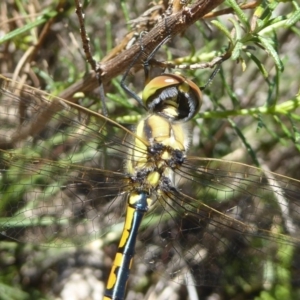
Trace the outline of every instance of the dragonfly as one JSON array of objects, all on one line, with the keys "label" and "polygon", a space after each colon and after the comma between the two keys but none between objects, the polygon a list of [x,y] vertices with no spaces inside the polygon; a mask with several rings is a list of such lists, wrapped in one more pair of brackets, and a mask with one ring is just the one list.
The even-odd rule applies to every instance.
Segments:
[{"label": "dragonfly", "polygon": [[149,111],[133,130],[96,111],[27,86],[18,87],[16,83],[1,75],[0,102],[0,150],[1,238],[51,247],[79,246],[104,237],[115,231],[119,224],[124,224],[116,256],[111,270],[103,299],[125,299],[127,284],[131,267],[141,259],[150,272],[162,274],[177,284],[200,286],[223,286],[227,284],[239,285],[246,281],[250,286],[267,281],[264,276],[266,268],[278,264],[279,254],[294,260],[300,245],[297,235],[300,217],[299,210],[300,181],[241,163],[189,155],[190,133],[189,121],[195,115],[201,104],[202,94],[198,87],[190,80],[181,75],[163,74],[151,80],[144,89],[142,98]]}]

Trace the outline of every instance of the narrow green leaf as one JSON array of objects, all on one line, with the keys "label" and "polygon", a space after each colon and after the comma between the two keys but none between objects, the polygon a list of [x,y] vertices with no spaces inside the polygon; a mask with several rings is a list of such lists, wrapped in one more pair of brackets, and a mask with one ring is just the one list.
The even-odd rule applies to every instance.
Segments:
[{"label": "narrow green leaf", "polygon": [[[220,71],[220,75],[222,79],[224,86],[232,102],[233,107],[238,108],[240,105],[239,101],[236,94],[235,93],[232,89],[231,87],[226,80],[223,70],[221,69]],[[222,105],[222,109],[226,110],[225,109]],[[217,105],[220,106],[220,104]]]},{"label": "narrow green leaf", "polygon": [[248,30],[250,30],[250,25],[246,15],[245,15],[243,11],[236,2],[235,0],[227,0],[228,5],[233,9],[241,22],[246,28]]},{"label": "narrow green leaf", "polygon": [[268,21],[272,15],[272,13],[269,6],[268,5],[267,6],[265,1],[262,1],[258,7],[256,7],[254,14],[254,16],[258,19],[266,21]]},{"label": "narrow green leaf", "polygon": [[277,52],[273,46],[272,43],[274,42],[268,38],[263,37],[259,35],[258,38],[260,42],[264,47],[266,50],[273,58],[277,68],[278,68],[278,70],[282,72],[284,69],[284,67],[282,61],[281,61]]},{"label": "narrow green leaf", "polygon": [[140,121],[142,117],[141,115],[124,115],[126,116],[121,116],[116,118],[116,121],[121,124],[125,124],[136,125],[138,121]]},{"label": "narrow green leaf", "polygon": [[295,123],[291,115],[288,115],[290,122],[291,122],[294,133],[294,143],[299,144],[300,140],[300,132]]},{"label": "narrow green leaf", "polygon": [[212,20],[211,23],[215,26],[221,31],[225,34],[232,44],[233,43],[235,42],[232,39],[230,32],[228,30],[223,24],[216,20]]},{"label": "narrow green leaf", "polygon": [[[221,111],[207,111],[199,113],[198,116],[201,118],[209,119],[212,118],[226,118],[232,116],[240,116],[249,115],[253,116],[257,118],[257,114],[269,115],[280,114],[285,115],[289,114],[295,121],[300,121],[299,115],[295,113],[296,114],[290,113],[297,109],[300,105],[300,97],[296,97],[295,99],[289,100],[271,107],[264,105],[259,107],[255,107],[247,109],[240,109]],[[231,92],[227,87],[227,91]],[[232,96],[234,95],[229,95]]]},{"label": "narrow green leaf", "polygon": [[246,147],[247,151],[251,157],[255,165],[259,167],[260,164],[259,163],[256,154],[254,150],[242,132],[239,128],[235,123],[234,121],[229,118],[227,118],[232,127],[235,131],[244,145]]},{"label": "narrow green leaf", "polygon": [[109,93],[106,94],[106,95],[108,99],[113,100],[113,101],[122,105],[126,107],[127,108],[132,108],[132,104],[131,106],[129,102],[125,102],[124,99],[125,98],[120,97],[115,94]]},{"label": "narrow green leaf", "polygon": [[43,15],[43,16],[38,18],[34,21],[24,26],[12,31],[0,38],[0,44],[1,44],[18,36],[19,35],[24,33],[46,22],[51,18],[55,17],[57,13],[58,12],[53,11],[52,12],[48,12]]},{"label": "narrow green leaf", "polygon": [[281,127],[282,131],[285,135],[285,138],[288,139],[293,140],[293,134],[291,133],[289,128],[285,125],[277,115],[274,115],[273,117],[277,124]]},{"label": "narrow green leaf", "polygon": [[240,53],[243,47],[243,43],[242,43],[239,41],[237,41],[233,49],[232,54],[232,59],[235,60],[236,60],[240,57]]},{"label": "narrow green leaf", "polygon": [[262,74],[265,79],[267,79],[269,75],[263,64],[261,62],[254,54],[248,51],[245,51],[246,55],[256,64],[259,70]]},{"label": "narrow green leaf", "polygon": [[237,40],[241,39],[242,35],[242,31],[239,23],[235,20],[231,18],[227,19],[234,25],[236,33],[236,38]]},{"label": "narrow green leaf", "polygon": [[300,20],[300,10],[298,10],[294,12],[288,19],[286,23],[287,26],[292,26],[297,22]]},{"label": "narrow green leaf", "polygon": [[298,1],[291,1],[293,5],[293,7],[297,10],[299,10],[300,8],[298,4]]},{"label": "narrow green leaf", "polygon": [[130,31],[131,29],[131,27],[129,23],[130,23],[130,13],[128,8],[127,5],[124,0],[122,0],[120,1],[121,5],[122,11],[124,15],[127,25],[127,30]]}]

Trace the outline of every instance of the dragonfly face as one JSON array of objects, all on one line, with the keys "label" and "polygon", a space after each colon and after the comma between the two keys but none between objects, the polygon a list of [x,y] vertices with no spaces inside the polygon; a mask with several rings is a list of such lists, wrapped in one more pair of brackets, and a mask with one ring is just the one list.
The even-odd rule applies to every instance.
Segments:
[{"label": "dragonfly face", "polygon": [[[149,101],[150,114],[137,125],[136,132],[132,132],[102,115],[88,110],[80,106],[27,87],[21,92],[15,89],[9,80],[1,77],[0,119],[1,125],[0,153],[1,165],[0,191],[1,195],[1,238],[50,246],[78,246],[97,239],[104,241],[108,233],[115,232],[123,221],[126,205],[133,206],[132,215],[140,208],[145,216],[141,219],[135,259],[133,265],[147,264],[147,272],[162,274],[178,284],[202,286],[241,286],[244,282],[252,286],[266,282],[264,273],[268,264],[275,273],[278,263],[278,257],[282,255],[291,261],[297,261],[299,242],[296,232],[300,223],[299,206],[300,182],[283,176],[238,163],[188,156],[186,152],[188,144],[187,129],[180,123],[174,109],[182,104],[176,102],[172,92],[163,97],[159,94],[160,86],[164,93],[164,82],[145,89],[143,98]],[[185,79],[172,74],[169,89],[175,87],[192,99],[191,104],[185,105],[185,112],[182,117],[187,121],[196,112],[187,108],[200,106],[192,100],[202,97],[192,88],[187,90]],[[132,223],[127,222],[127,234],[133,228]],[[118,274],[119,259],[112,272]],[[120,245],[129,239],[123,233]],[[115,278],[110,278],[111,288],[115,285]],[[294,276],[300,270],[296,265]],[[162,98],[167,99],[165,104],[161,103]],[[154,124],[160,126],[157,132]]]},{"label": "dragonfly face", "polygon": [[[172,120],[172,122],[180,122],[182,123],[187,121],[194,117],[199,110],[202,103],[202,94],[198,86],[190,80],[178,74],[164,74],[153,79],[146,85],[143,91],[142,98],[148,110],[164,117],[164,118]],[[170,107],[165,107],[167,103]]]}]

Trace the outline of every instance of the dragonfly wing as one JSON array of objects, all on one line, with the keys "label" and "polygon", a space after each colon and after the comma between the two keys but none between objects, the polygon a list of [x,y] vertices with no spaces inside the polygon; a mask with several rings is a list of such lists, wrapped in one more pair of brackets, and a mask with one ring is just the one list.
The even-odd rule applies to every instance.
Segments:
[{"label": "dragonfly wing", "polygon": [[115,125],[102,115],[91,112],[83,107],[46,94],[40,91],[28,88],[20,90],[13,87],[13,82],[2,80],[0,103],[1,110],[0,114],[1,130],[0,138],[1,176],[0,183],[1,205],[0,210],[2,235],[19,241],[30,241],[38,244],[47,243],[54,245],[82,244],[100,237],[110,230],[108,226],[121,222],[120,218],[124,213],[126,202],[125,180],[126,176],[123,172],[124,156],[132,145],[124,136],[128,135],[125,130]]},{"label": "dragonfly wing", "polygon": [[188,158],[184,165],[175,172],[176,187],[166,187],[158,200],[159,204],[154,207],[144,221],[140,238],[147,247],[139,259],[147,262],[149,268],[159,273],[166,272],[173,281],[182,284],[189,284],[201,286],[216,286],[249,284],[253,286],[262,284],[267,281],[266,272],[268,265],[275,272],[276,265],[281,263],[278,258],[283,256],[291,262],[296,260],[300,242],[297,232],[300,218],[299,207],[300,182],[280,175],[266,172],[260,169],[242,164],[219,160],[194,158]]}]

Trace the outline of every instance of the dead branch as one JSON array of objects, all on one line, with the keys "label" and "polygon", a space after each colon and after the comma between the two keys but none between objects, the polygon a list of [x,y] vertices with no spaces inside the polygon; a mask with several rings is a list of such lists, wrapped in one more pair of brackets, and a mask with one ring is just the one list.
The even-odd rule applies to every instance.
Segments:
[{"label": "dead branch", "polygon": [[[179,12],[168,16],[157,24],[151,31],[143,36],[141,43],[145,50],[135,64],[141,67],[143,62],[159,43],[169,36],[173,37],[184,31],[195,22],[224,2],[224,0],[200,0],[189,7],[186,7]],[[110,60],[99,64],[100,76],[102,83],[108,82],[117,76],[125,72],[130,64],[140,53],[140,43],[137,43],[127,50],[124,51]],[[59,96],[70,101],[73,101],[73,95],[78,92],[90,92],[99,86],[99,82],[97,81],[95,73],[92,70],[89,74],[62,92]]]}]

